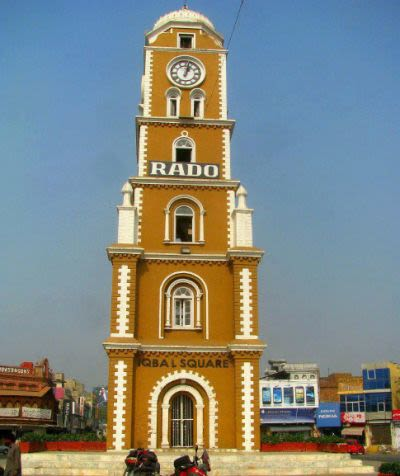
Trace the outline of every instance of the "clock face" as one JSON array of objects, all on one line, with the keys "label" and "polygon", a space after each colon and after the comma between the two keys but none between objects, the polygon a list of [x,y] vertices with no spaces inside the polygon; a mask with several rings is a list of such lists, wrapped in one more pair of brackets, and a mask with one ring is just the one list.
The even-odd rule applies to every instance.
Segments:
[{"label": "clock face", "polygon": [[205,75],[205,71],[204,67],[200,61],[196,59],[189,57],[180,57],[176,58],[169,63],[167,70],[169,79],[174,83],[182,87],[190,88],[199,84],[204,80]]}]

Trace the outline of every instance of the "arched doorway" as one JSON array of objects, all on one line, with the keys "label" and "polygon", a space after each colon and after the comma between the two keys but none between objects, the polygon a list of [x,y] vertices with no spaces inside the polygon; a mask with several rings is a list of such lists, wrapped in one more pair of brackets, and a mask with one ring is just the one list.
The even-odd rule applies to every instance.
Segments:
[{"label": "arched doorway", "polygon": [[193,447],[193,435],[194,413],[194,407],[192,398],[187,393],[180,393],[171,398],[171,428],[170,439],[172,447]]}]

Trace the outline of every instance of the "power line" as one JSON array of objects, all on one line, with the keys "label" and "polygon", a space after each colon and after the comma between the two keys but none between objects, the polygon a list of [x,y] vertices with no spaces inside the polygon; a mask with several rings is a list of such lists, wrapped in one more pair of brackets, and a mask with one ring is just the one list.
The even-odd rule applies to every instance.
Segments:
[{"label": "power line", "polygon": [[[241,11],[242,8],[245,1],[246,0],[241,0],[241,2],[236,15],[235,19],[230,36],[227,45],[226,49],[228,50],[234,33],[238,22]],[[205,111],[207,108],[208,104],[209,104],[214,93],[215,88],[218,81],[218,77],[214,83],[210,96],[207,100],[205,106]],[[227,54],[229,53],[228,51]]]},{"label": "power line", "polygon": [[237,13],[233,27],[227,45],[227,49],[229,49],[230,43],[231,41],[238,22],[241,10],[243,6],[245,0],[241,0],[241,2]]}]

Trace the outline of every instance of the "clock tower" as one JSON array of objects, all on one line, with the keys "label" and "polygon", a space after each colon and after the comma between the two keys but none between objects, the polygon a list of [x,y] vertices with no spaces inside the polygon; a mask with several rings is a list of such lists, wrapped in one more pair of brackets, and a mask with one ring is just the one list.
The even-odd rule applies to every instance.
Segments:
[{"label": "clock tower", "polygon": [[109,387],[107,447],[118,450],[136,447],[167,448],[198,445],[210,448],[231,448],[250,451],[259,449],[259,360],[265,345],[258,338],[257,268],[263,252],[252,244],[252,211],[246,204],[247,193],[240,182],[231,178],[230,141],[235,122],[227,117],[226,50],[223,45],[223,38],[208,18],[185,7],[161,17],[146,36],[139,114],[136,118],[137,155],[137,175],[129,178],[122,188],[122,203],[118,208],[118,239],[107,250],[113,269],[110,333],[104,344],[109,360]]}]

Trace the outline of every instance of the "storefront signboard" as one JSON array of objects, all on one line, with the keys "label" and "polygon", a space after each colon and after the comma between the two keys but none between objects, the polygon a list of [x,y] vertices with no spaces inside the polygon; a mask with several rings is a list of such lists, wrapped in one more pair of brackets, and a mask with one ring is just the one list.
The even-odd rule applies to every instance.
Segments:
[{"label": "storefront signboard", "polygon": [[295,408],[293,409],[260,409],[260,417],[261,423],[265,424],[270,423],[274,424],[281,423],[314,423],[315,412],[314,409]]},{"label": "storefront signboard", "polygon": [[365,412],[342,412],[341,415],[341,419],[342,423],[365,423],[366,421],[366,417]]},{"label": "storefront signboard", "polygon": [[22,407],[22,417],[24,418],[39,419],[50,420],[51,418],[51,409],[32,408],[30,407]]},{"label": "storefront signboard", "polygon": [[0,417],[18,417],[19,415],[19,408],[0,408]]},{"label": "storefront signboard", "polygon": [[341,427],[340,405],[339,403],[331,402],[322,402],[319,407],[316,411],[316,421],[317,427],[322,428]]},{"label": "storefront signboard", "polygon": [[392,420],[395,421],[399,421],[400,423],[400,410],[396,409],[398,410],[392,410]]}]

